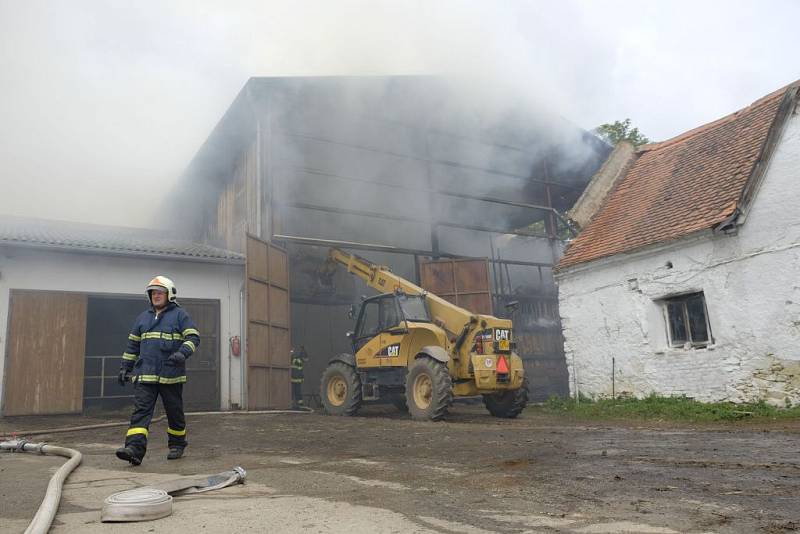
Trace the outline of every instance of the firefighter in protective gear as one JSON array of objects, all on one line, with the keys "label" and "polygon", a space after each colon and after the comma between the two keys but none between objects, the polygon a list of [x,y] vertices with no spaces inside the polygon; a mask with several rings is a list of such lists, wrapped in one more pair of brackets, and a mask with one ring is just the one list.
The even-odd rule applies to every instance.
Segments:
[{"label": "firefighter in protective gear", "polygon": [[291,351],[291,376],[292,392],[293,406],[296,408],[303,405],[302,389],[302,385],[304,381],[304,365],[307,358],[307,355],[303,346],[302,345],[299,349]]},{"label": "firefighter in protective gear", "polygon": [[128,337],[127,348],[122,358],[119,380],[123,385],[129,380],[134,383],[134,408],[124,446],[116,451],[117,457],[138,466],[145,455],[149,428],[157,398],[161,397],[168,421],[168,459],[176,459],[181,457],[187,444],[182,395],[183,385],[186,381],[186,359],[195,352],[200,342],[199,332],[188,313],[177,304],[175,284],[168,277],[156,276],[146,287],[146,294],[151,306],[136,319]]}]

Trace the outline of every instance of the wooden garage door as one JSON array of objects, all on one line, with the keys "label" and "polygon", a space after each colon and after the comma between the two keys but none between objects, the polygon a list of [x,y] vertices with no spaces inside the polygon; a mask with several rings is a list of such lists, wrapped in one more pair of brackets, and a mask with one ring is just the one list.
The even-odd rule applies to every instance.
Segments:
[{"label": "wooden garage door", "polygon": [[488,260],[462,259],[448,259],[421,263],[420,268],[421,285],[425,289],[461,307],[474,313],[491,315],[493,311],[489,281]]},{"label": "wooden garage door", "polygon": [[3,414],[7,416],[41,414],[81,413],[82,406],[87,300],[85,295],[65,293],[12,290],[10,300],[10,318],[8,336],[8,348],[4,377]]},{"label": "wooden garage door", "polygon": [[247,314],[247,387],[248,409],[287,408],[291,405],[290,384],[290,350],[288,257],[284,249],[248,235],[246,247],[246,265],[247,287],[246,292]]}]

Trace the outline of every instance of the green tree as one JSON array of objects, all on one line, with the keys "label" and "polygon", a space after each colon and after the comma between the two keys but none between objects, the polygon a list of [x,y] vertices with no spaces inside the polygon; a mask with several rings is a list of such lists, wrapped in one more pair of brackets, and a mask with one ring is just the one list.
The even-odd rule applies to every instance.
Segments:
[{"label": "green tree", "polygon": [[619,142],[624,140],[629,142],[636,147],[650,142],[648,138],[641,133],[637,127],[631,127],[631,120],[627,118],[622,121],[616,121],[613,123],[606,123],[595,128],[594,133],[610,144],[616,146]]}]

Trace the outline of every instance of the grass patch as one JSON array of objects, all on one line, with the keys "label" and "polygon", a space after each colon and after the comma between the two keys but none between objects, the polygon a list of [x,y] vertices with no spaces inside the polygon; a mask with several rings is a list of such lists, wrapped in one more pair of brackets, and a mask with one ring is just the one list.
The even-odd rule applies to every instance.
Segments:
[{"label": "grass patch", "polygon": [[653,394],[642,399],[626,398],[593,400],[583,397],[577,402],[573,399],[564,399],[553,396],[544,405],[534,408],[544,413],[568,415],[573,417],[585,419],[628,419],[703,422],[747,420],[770,420],[800,418],[800,406],[781,408],[777,408],[760,401],[755,403],[737,404],[727,402],[703,403],[683,396],[677,397],[666,397]]}]

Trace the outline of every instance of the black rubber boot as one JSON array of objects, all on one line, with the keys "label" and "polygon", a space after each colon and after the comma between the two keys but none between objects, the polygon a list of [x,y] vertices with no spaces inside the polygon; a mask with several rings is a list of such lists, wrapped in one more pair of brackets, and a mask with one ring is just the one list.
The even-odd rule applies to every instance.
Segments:
[{"label": "black rubber boot", "polygon": [[168,460],[172,460],[181,458],[182,457],[184,453],[184,448],[174,447],[169,449],[171,450],[170,451],[167,457]]},{"label": "black rubber boot", "polygon": [[126,461],[135,466],[141,465],[141,459],[135,455],[135,454],[131,448],[123,447],[116,450],[116,456],[120,459]]}]

